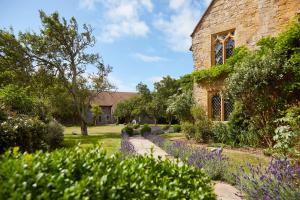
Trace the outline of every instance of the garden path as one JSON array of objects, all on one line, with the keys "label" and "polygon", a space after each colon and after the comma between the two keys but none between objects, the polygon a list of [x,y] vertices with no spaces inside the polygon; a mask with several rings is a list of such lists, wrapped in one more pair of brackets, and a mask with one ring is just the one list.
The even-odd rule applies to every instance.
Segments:
[{"label": "garden path", "polygon": [[[152,155],[156,158],[162,157],[160,158],[165,159],[167,158],[170,159],[174,159],[173,157],[169,155],[162,149],[150,141],[140,136],[134,136],[129,139],[132,145],[134,146],[135,150],[138,154],[145,155],[150,155],[152,151]],[[228,184],[221,182],[215,182],[214,186],[215,192],[218,196],[218,200],[241,200],[241,198],[236,195],[240,192],[234,187]]]}]

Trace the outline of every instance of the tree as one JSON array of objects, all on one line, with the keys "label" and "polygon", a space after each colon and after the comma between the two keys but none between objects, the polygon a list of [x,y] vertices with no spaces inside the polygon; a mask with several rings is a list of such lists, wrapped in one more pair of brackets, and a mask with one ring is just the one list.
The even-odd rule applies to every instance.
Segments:
[{"label": "tree", "polygon": [[188,91],[192,91],[193,89],[194,82],[194,78],[192,74],[187,74],[183,76],[181,76],[178,80],[177,78],[177,82],[179,86],[179,87],[182,91],[183,92]]},{"label": "tree", "polygon": [[[64,87],[69,92],[72,97],[73,102],[81,122],[81,131],[82,135],[88,135],[87,126],[87,114],[93,98],[98,94],[113,87],[108,81],[107,77],[113,68],[104,65],[98,54],[91,53],[87,53],[88,48],[95,46],[95,39],[92,34],[92,30],[90,26],[83,24],[83,32],[79,32],[76,19],[73,16],[68,23],[64,17],[61,21],[58,13],[54,13],[48,16],[42,11],[40,11],[40,16],[42,24],[42,28],[40,34],[32,33],[26,33],[20,34],[20,38],[28,56],[33,60],[36,68],[43,68],[49,73],[59,78]],[[87,65],[95,65],[97,72],[88,76],[87,77],[86,69]]]},{"label": "tree", "polygon": [[259,41],[258,45],[260,48],[250,53],[242,59],[242,61],[234,66],[234,71],[229,77],[227,81],[227,90],[230,95],[235,101],[239,101],[243,107],[243,112],[250,117],[250,122],[259,130],[260,136],[266,144],[270,147],[273,145],[273,136],[276,125],[275,120],[281,117],[283,111],[294,105],[299,105],[300,99],[300,72],[299,68],[300,64],[300,55],[299,51],[300,45],[300,24],[298,20],[288,30],[280,34],[279,36],[266,38]]},{"label": "tree", "polygon": [[97,118],[100,117],[98,116],[102,114],[102,110],[100,106],[98,105],[92,105],[91,111],[93,114],[94,120],[94,124],[96,127],[97,123]]},{"label": "tree", "polygon": [[30,82],[30,78],[31,74],[34,70],[30,58],[26,54],[23,48],[18,40],[14,35],[12,31],[0,30],[0,72],[1,70],[0,77],[0,86],[2,87],[6,85],[12,84],[24,87],[28,86]]},{"label": "tree", "polygon": [[188,91],[181,94],[176,94],[169,98],[167,103],[168,103],[167,113],[170,113],[175,116],[178,120],[183,121],[189,121],[192,119],[191,110],[192,107],[194,103],[193,99],[192,92],[191,90]]},{"label": "tree", "polygon": [[156,117],[159,112],[160,117],[165,117],[170,124],[172,120],[172,115],[169,115],[171,114],[166,112],[167,110],[167,102],[170,97],[178,92],[179,85],[178,84],[177,80],[170,77],[171,76],[165,76],[167,77],[163,77],[163,79],[161,81],[154,83],[154,91],[155,89],[152,105],[152,109],[154,109],[157,111],[152,110],[152,114],[154,114],[155,112]]},{"label": "tree", "polygon": [[120,119],[125,119],[125,122],[130,123],[132,120],[134,116],[135,110],[134,112],[135,106],[135,99],[133,96],[133,98],[123,101],[117,104],[117,106],[114,112],[114,116],[119,120]]}]

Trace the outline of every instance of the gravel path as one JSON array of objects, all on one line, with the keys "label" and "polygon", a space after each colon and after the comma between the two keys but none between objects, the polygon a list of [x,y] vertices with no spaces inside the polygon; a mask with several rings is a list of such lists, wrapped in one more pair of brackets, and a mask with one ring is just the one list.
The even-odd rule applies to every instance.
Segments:
[{"label": "gravel path", "polygon": [[[133,145],[137,153],[143,155],[150,155],[152,150],[153,157],[157,158],[161,157],[163,159],[173,159],[173,157],[169,155],[162,149],[150,141],[140,136],[135,136],[130,138],[130,141]],[[241,200],[241,198],[237,195],[239,192],[236,188],[228,184],[221,182],[215,182],[214,188],[219,200]]]}]

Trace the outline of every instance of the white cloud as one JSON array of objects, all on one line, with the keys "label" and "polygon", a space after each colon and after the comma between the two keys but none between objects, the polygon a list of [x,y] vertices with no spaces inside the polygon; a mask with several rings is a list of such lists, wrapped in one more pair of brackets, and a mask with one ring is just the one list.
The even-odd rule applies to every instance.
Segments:
[{"label": "white cloud", "polygon": [[112,74],[110,74],[108,78],[111,83],[115,86],[117,87],[117,91],[126,92],[136,92],[136,85],[138,84],[134,83],[130,83],[126,81],[126,82],[120,79],[114,75]]},{"label": "white cloud", "polygon": [[169,0],[169,8],[171,13],[169,17],[162,14],[157,15],[156,19],[154,21],[154,25],[157,29],[161,30],[164,34],[167,42],[170,48],[175,51],[188,51],[191,44],[191,40],[190,35],[199,20],[201,15],[203,11],[203,7],[205,2],[197,2],[193,0]]},{"label": "white cloud", "polygon": [[138,58],[138,59],[143,61],[146,62],[154,62],[165,61],[168,59],[159,56],[155,56],[147,55],[139,53],[135,53],[134,56],[134,57]]},{"label": "white cloud", "polygon": [[95,8],[95,2],[98,0],[80,0],[79,4],[81,8],[85,8],[86,9],[91,10]]},{"label": "white cloud", "polygon": [[169,5],[170,8],[173,9],[177,10],[178,9],[184,5],[185,1],[186,0],[170,0]]},{"label": "white cloud", "polygon": [[101,27],[101,33],[98,39],[103,42],[113,42],[118,39],[124,36],[131,36],[144,37],[149,33],[150,29],[146,23],[142,18],[141,20],[141,14],[144,12],[153,12],[153,5],[151,0],[93,0],[95,1],[99,1],[104,8],[103,19]]}]

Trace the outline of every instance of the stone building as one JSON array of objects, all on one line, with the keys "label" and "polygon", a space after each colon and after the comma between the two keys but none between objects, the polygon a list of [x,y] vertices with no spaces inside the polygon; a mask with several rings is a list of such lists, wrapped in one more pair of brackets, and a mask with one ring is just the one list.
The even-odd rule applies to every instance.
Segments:
[{"label": "stone building", "polygon": [[[300,0],[212,0],[209,6],[196,26],[192,34],[192,44],[191,49],[193,56],[194,66],[194,70],[200,70],[212,67],[217,64],[223,64],[232,54],[233,48],[244,45],[251,49],[255,48],[256,42],[263,37],[268,36],[274,36],[283,30],[287,24],[300,10]],[[224,79],[221,79],[208,86],[204,84],[194,84],[194,97],[196,102],[202,106],[206,110],[209,117],[215,120],[227,121],[230,113],[232,112],[233,106],[229,99],[223,98],[222,91],[224,88]]]},{"label": "stone building", "polygon": [[[101,107],[102,113],[96,120],[97,125],[98,124],[111,124],[116,123],[116,119],[113,117],[113,113],[118,103],[131,98],[137,95],[137,93],[127,92],[102,92],[93,99],[92,102],[93,105],[97,105]],[[92,113],[90,111],[88,119],[89,123],[93,124],[94,122],[94,118]]]}]

